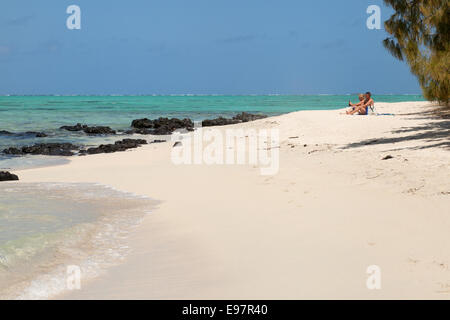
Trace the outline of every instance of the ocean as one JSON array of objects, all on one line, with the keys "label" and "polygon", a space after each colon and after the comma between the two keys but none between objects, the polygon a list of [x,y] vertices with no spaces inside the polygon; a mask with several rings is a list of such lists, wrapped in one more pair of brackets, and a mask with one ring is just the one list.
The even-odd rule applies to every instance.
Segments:
[{"label": "ocean", "polygon": [[[45,299],[63,292],[66,288],[66,268],[68,264],[81,266],[84,278],[95,277],[107,266],[120,262],[127,255],[126,237],[155,204],[153,200],[123,193],[105,186],[92,184],[28,183],[0,183],[0,299],[13,298]],[[0,96],[0,129],[15,133],[14,135],[0,134],[0,151],[8,147],[27,145],[44,142],[68,142],[89,146],[120,139],[119,137],[92,137],[82,133],[59,130],[62,125],[84,124],[109,126],[117,131],[129,128],[132,120],[139,118],[173,117],[200,120],[222,116],[230,117],[240,112],[259,113],[271,116],[301,110],[318,110],[337,109],[345,107],[350,99],[357,100],[356,95],[280,96],[218,96],[175,95],[171,96]],[[66,158],[41,156],[13,157],[0,154],[0,169],[17,169],[66,163]],[[419,95],[384,95],[374,97],[375,101],[385,102],[418,101],[424,98]],[[45,132],[47,137],[38,138],[27,131]]]},{"label": "ocean", "polygon": [[[90,146],[114,140],[110,137],[93,137],[57,129],[64,125],[73,125],[77,123],[109,126],[114,129],[121,130],[129,128],[132,120],[145,117],[150,118],[166,117],[189,118],[195,121],[222,116],[231,117],[240,112],[259,113],[271,116],[301,110],[321,110],[338,109],[347,106],[350,99],[357,100],[357,95],[299,95],[293,96],[279,95],[244,96],[198,95],[174,95],[170,96],[0,96],[0,152],[7,147],[29,145],[42,142],[68,142]],[[0,153],[0,169],[15,169],[41,165],[47,162],[64,161],[56,158],[43,161],[41,157],[22,158],[17,161]],[[375,101],[386,102],[419,101],[423,99],[422,95],[379,95],[374,97]],[[37,138],[33,135],[25,133],[30,131],[35,132],[44,132],[49,136],[44,138]],[[1,134],[2,130],[21,134],[11,135]]]},{"label": "ocean", "polygon": [[76,266],[80,269],[83,281],[100,275],[107,267],[121,262],[128,253],[127,237],[157,202],[152,199],[118,191],[106,186],[96,184],[66,183],[1,183],[0,188],[0,299],[46,299],[64,292],[67,288],[67,266]]},{"label": "ocean", "polygon": [[[0,130],[19,131],[31,131],[52,130],[64,125],[69,125],[78,123],[105,125],[120,129],[128,127],[133,119],[144,117],[150,118],[165,117],[190,118],[194,120],[201,120],[221,116],[228,117],[240,112],[261,113],[269,115],[276,115],[301,110],[318,110],[337,109],[346,107],[350,99],[357,100],[357,95],[306,95],[290,96],[286,95],[248,96],[221,96],[175,95],[173,96],[0,96]],[[423,101],[422,95],[380,95],[374,97],[375,101],[384,102]]]}]

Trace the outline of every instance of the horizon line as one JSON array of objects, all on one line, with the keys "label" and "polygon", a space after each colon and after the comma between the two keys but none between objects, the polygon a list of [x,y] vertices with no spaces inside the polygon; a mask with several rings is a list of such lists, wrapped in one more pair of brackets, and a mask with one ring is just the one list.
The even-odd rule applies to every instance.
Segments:
[{"label": "horizon line", "polygon": [[[139,97],[162,96],[183,96],[187,97],[192,96],[255,96],[342,96],[357,95],[361,92],[357,92],[353,93],[345,93],[337,94],[333,93],[305,94],[284,94],[272,93],[250,94],[194,94],[190,93],[158,94],[0,94],[0,97],[22,97],[26,96],[43,97],[90,97],[94,96],[101,97]],[[372,91],[372,95],[384,96],[413,96],[418,95],[423,96],[423,93],[373,93]]]}]

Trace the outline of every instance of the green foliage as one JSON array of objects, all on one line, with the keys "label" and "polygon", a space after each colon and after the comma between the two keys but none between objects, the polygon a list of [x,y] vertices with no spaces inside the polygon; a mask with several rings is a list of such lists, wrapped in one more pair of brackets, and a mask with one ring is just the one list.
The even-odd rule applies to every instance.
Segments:
[{"label": "green foliage", "polygon": [[450,0],[384,0],[385,3],[393,8],[395,12],[385,23],[385,29],[391,36],[383,41],[384,46],[395,58],[406,61],[409,65],[412,73],[416,75],[422,88],[425,98],[442,103],[449,106],[450,76]]}]

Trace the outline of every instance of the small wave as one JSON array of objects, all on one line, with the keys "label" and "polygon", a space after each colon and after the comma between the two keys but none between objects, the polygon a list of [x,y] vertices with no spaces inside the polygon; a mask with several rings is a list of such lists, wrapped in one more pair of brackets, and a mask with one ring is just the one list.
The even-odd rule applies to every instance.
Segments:
[{"label": "small wave", "polygon": [[67,265],[78,265],[82,272],[82,281],[98,276],[108,267],[120,263],[129,252],[127,241],[128,236],[140,222],[145,215],[152,210],[157,201],[131,193],[125,193],[101,184],[64,183],[31,183],[0,186],[0,299],[46,299],[65,291]]}]

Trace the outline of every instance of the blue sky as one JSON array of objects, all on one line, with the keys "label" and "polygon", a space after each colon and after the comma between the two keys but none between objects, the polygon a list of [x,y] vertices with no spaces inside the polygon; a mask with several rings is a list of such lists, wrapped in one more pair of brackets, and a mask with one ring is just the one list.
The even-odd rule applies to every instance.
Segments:
[{"label": "blue sky", "polygon": [[[289,94],[352,93],[370,90],[377,94],[409,94],[420,93],[420,87],[405,64],[394,59],[382,46],[381,41],[387,36],[384,30],[370,30],[366,28],[368,5],[379,5],[382,9],[382,21],[387,19],[393,11],[383,6],[383,0],[308,1],[286,0],[137,0],[130,1],[104,0],[42,0],[36,1],[2,0],[0,14],[0,94],[168,94],[185,93],[208,94],[263,94],[274,93]],[[82,14],[82,30],[67,30],[66,25],[66,8],[73,4],[80,6]]]}]

